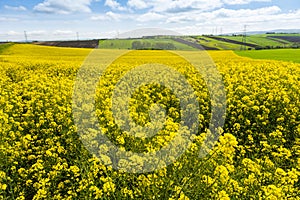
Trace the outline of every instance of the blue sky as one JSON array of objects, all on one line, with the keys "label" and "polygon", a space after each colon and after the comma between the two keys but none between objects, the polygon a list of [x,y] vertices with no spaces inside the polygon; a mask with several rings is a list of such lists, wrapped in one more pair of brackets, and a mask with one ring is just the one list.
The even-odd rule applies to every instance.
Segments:
[{"label": "blue sky", "polygon": [[80,39],[97,38],[111,38],[120,33],[136,29],[153,27],[167,29],[178,32],[182,34],[214,34],[238,32],[242,30],[244,25],[247,24],[250,31],[281,29],[299,29],[300,19],[300,0],[0,0],[0,41],[4,41],[9,40],[13,41],[24,40],[24,31],[27,31],[28,39],[33,40],[76,39],[76,34],[78,31]]}]

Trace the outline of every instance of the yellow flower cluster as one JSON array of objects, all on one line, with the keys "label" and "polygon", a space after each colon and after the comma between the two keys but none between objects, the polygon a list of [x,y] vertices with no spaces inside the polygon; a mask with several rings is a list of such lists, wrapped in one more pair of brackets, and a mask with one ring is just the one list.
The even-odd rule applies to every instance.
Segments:
[{"label": "yellow flower cluster", "polygon": [[[151,172],[131,174],[114,168],[113,163],[127,167],[142,168],[148,164],[146,159],[135,155],[127,159],[118,160],[105,154],[111,150],[109,144],[101,144],[99,159],[92,155],[83,145],[77,132],[72,113],[72,94],[76,74],[82,63],[91,50],[35,46],[26,44],[18,44],[10,47],[0,55],[0,199],[186,199],[299,199],[300,189],[300,65],[288,62],[255,60],[239,57],[230,51],[209,52],[223,77],[227,98],[226,120],[218,142],[214,149],[204,158],[199,157],[199,152],[206,137],[210,116],[211,105],[209,92],[201,75],[185,60],[169,52],[159,51],[134,51],[118,59],[107,68],[96,89],[96,113],[101,129],[114,144],[124,151],[147,152],[155,152],[171,142],[180,132],[180,119],[182,115],[180,108],[180,102],[170,88],[155,84],[143,85],[136,90],[129,102],[130,116],[133,122],[141,126],[151,123],[151,111],[153,104],[159,104],[166,112],[162,128],[153,138],[135,137],[120,129],[111,110],[112,93],[120,78],[133,68],[152,61],[170,66],[183,75],[195,91],[200,106],[198,134],[192,136],[193,141],[185,153],[169,166]],[[83,105],[84,110],[92,110],[94,105]],[[99,143],[90,143],[98,147]],[[133,161],[138,164],[131,167]],[[189,131],[182,129],[183,134]],[[189,106],[191,110],[196,108]]]}]

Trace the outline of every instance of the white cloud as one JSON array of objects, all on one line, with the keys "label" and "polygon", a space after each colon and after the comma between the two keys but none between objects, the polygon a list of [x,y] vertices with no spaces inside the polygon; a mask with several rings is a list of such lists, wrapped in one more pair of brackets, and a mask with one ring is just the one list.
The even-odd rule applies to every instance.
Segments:
[{"label": "white cloud", "polygon": [[118,14],[111,11],[107,12],[105,14],[97,15],[91,17],[91,20],[100,21],[105,21],[110,20],[119,21],[120,19],[124,19],[127,17],[124,15]]},{"label": "white cloud", "polygon": [[55,30],[53,33],[53,35],[63,36],[64,35],[74,35],[75,33],[75,32],[68,30]]},{"label": "white cloud", "polygon": [[[218,34],[221,28],[223,33],[230,32],[241,32],[245,24],[249,25],[248,29],[252,31],[256,30],[269,30],[281,28],[297,28],[296,23],[300,21],[300,10],[290,13],[283,13],[279,7],[275,6],[256,9],[242,9],[238,10],[224,9],[224,8],[211,12],[207,12],[199,13],[195,12],[183,16],[192,18],[195,28],[188,23],[181,27],[187,27],[189,28],[185,30],[192,32],[193,29],[195,33],[211,33],[212,29],[216,29],[218,26]],[[181,29],[185,32],[184,28]]]},{"label": "white cloud", "polygon": [[149,7],[149,5],[145,2],[147,1],[139,0],[128,0],[127,5],[132,8],[139,9],[144,9]]},{"label": "white cloud", "polygon": [[26,7],[22,6],[11,6],[5,5],[4,8],[8,10],[21,11],[26,11],[27,10]]},{"label": "white cloud", "polygon": [[[148,8],[151,9],[149,10],[154,12],[169,13],[174,13],[189,12],[193,10],[204,11],[214,10],[215,9],[220,8],[226,4],[229,5],[237,5],[248,4],[254,2],[270,2],[273,0],[209,0],[211,1],[205,0],[188,0],[190,1],[182,0],[175,0],[177,1],[171,0],[128,0],[127,5],[131,8],[133,9],[140,10]],[[114,0],[109,0],[112,1]]]},{"label": "white cloud", "polygon": [[187,12],[193,10],[213,10],[213,9],[221,7],[223,4],[221,0],[209,0],[211,1],[203,0],[188,0],[190,1],[182,0],[175,0],[177,1],[169,0],[147,0],[149,1],[143,0],[129,0],[128,2],[128,6],[135,9],[144,9],[149,7],[150,11],[157,12],[171,12],[169,13]]},{"label": "white cloud", "polygon": [[22,33],[14,31],[8,31],[6,34],[6,35],[11,36],[23,35],[25,33]]},{"label": "white cloud", "polygon": [[1,21],[6,22],[12,22],[19,21],[19,19],[10,17],[1,17],[0,15],[0,21],[3,22]]},{"label": "white cloud", "polygon": [[106,0],[104,5],[109,7],[114,10],[118,10],[122,11],[126,10],[126,8],[120,5],[122,4],[118,3],[116,0]]},{"label": "white cloud", "polygon": [[203,0],[189,0],[191,1],[181,0],[175,1],[169,0],[165,0],[165,4],[161,5],[159,0],[158,3],[154,8],[154,10],[160,11],[163,12],[175,12],[173,13],[182,12],[188,12],[192,10],[203,11],[207,11],[222,7],[222,2],[219,0],[209,0],[211,1]]},{"label": "white cloud", "polygon": [[104,21],[108,19],[106,15],[95,15],[90,18],[90,19],[94,21]]},{"label": "white cloud", "polygon": [[166,22],[169,23],[175,23],[190,22],[194,20],[194,19],[193,17],[185,15],[181,15],[179,16],[173,16],[168,18]]},{"label": "white cloud", "polygon": [[239,9],[241,10],[224,9],[224,8],[211,12],[212,15],[215,15],[216,18],[237,17],[245,17],[250,19],[251,18],[255,16],[262,16],[276,14],[282,11],[281,10],[278,6],[270,6],[272,7],[267,7],[256,9]]},{"label": "white cloud", "polygon": [[155,21],[161,20],[165,18],[165,16],[154,12],[150,12],[143,14],[136,18],[136,20],[140,22]]},{"label": "white cloud", "polygon": [[42,30],[34,30],[36,31],[31,31],[27,32],[27,35],[36,36],[41,36],[46,34],[46,31]]},{"label": "white cloud", "polygon": [[224,3],[230,5],[237,5],[248,4],[254,2],[270,2],[273,0],[223,0]]},{"label": "white cloud", "polygon": [[240,10],[226,9],[222,8],[211,12],[206,12],[195,10],[189,12],[185,12],[178,15],[174,13],[167,13],[165,18],[167,23],[194,23],[205,25],[213,25],[211,24],[217,25],[217,24],[221,25],[226,23],[231,25],[235,23],[245,23],[242,21],[251,21],[249,22],[258,21],[263,21],[271,18],[274,16],[281,15],[281,9],[275,5],[270,7],[266,7],[257,9],[238,9]]},{"label": "white cloud", "polygon": [[117,20],[116,21],[121,19],[123,17],[121,15],[110,11],[106,13],[106,16],[113,20]]},{"label": "white cloud", "polygon": [[277,6],[269,6],[271,7],[266,7],[255,9],[240,9],[238,10],[221,8],[210,12],[199,9],[193,9],[188,12],[181,12],[180,14],[173,12],[158,12],[150,10],[150,11],[144,14],[137,15],[133,19],[139,22],[155,22],[159,21],[161,25],[161,23],[172,23],[176,24],[181,23],[192,23],[213,24],[219,24],[221,25],[227,23],[227,24],[238,23],[243,21],[248,22],[259,21],[263,21],[267,19],[271,16],[281,14],[281,9]]},{"label": "white cloud", "polygon": [[255,9],[238,9],[240,10],[226,9],[222,8],[211,12],[206,12],[195,10],[188,12],[184,12],[179,15],[175,13],[166,13],[164,18],[159,21],[164,21],[164,27],[169,28],[173,30],[179,31],[183,34],[211,34],[213,29],[215,34],[217,28],[219,33],[234,32],[238,32],[242,31],[245,24],[250,25],[248,28],[250,30],[267,30],[278,29],[278,25],[280,25],[280,28],[297,28],[297,21],[300,22],[300,10],[288,13],[284,13],[279,7],[275,6],[266,7]]},{"label": "white cloud", "polygon": [[35,11],[45,13],[67,14],[68,14],[76,12],[83,12],[90,13],[91,11],[90,7],[89,7],[92,1],[93,0],[75,0],[77,1],[69,0],[45,0],[45,1],[36,5],[33,9]]}]

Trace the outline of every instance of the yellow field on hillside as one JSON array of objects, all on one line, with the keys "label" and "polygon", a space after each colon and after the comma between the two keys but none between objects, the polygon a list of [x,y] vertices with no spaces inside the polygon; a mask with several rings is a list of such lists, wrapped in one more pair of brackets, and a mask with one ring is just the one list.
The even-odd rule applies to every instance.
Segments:
[{"label": "yellow field on hillside", "polygon": [[[216,146],[203,158],[198,156],[207,135],[212,106],[209,90],[201,74],[185,59],[167,51],[132,51],[117,59],[108,67],[95,87],[95,105],[84,105],[86,91],[82,91],[82,96],[73,96],[77,73],[87,57],[92,50],[38,46],[26,44],[18,44],[8,48],[0,56],[0,199],[192,199],[300,199],[300,64],[268,60],[264,61],[240,57],[230,51],[213,51],[209,53],[223,79],[226,95],[226,119]],[[188,112],[199,110],[197,125],[197,133],[191,138],[192,142],[179,158],[165,167],[144,173],[130,173],[124,169],[130,168],[137,170],[142,169],[149,164],[149,159],[137,156],[130,156],[127,160],[107,155],[112,151],[108,143],[91,143],[91,148],[99,148],[99,158],[92,155],[78,133],[79,128],[75,122],[85,118],[75,119],[74,108],[87,115],[94,109],[99,124],[103,133],[122,151],[143,152],[157,152],[179,135],[189,134],[189,130],[180,128],[181,118],[184,114],[181,110],[181,102],[190,100],[191,96],[179,101],[176,94],[170,88],[157,84],[145,84],[135,90],[128,103],[129,115],[133,122],[141,127],[150,126],[152,119],[151,111],[153,104],[159,104],[166,113],[160,113],[166,121],[156,121],[162,128],[152,137],[142,137],[137,127],[135,136],[121,129],[118,123],[126,124],[126,120],[116,120],[112,110],[113,92],[119,80],[134,68],[153,60],[164,65],[168,65],[184,77],[195,92],[199,106],[187,104]],[[187,89],[178,86],[180,94],[187,94]],[[127,103],[119,101],[120,111]],[[73,100],[80,104],[80,108],[74,107]],[[102,50],[108,53],[117,50]],[[92,78],[98,74],[89,74]],[[159,167],[161,160],[156,160]],[[173,149],[175,154],[179,149]],[[166,71],[165,79],[169,76]],[[89,132],[94,133],[92,127]],[[122,170],[117,170],[114,165]]]}]

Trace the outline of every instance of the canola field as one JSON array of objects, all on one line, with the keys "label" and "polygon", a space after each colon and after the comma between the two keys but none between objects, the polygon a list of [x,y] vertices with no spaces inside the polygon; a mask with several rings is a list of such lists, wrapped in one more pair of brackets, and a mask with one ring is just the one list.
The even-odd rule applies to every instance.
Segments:
[{"label": "canola field", "polygon": [[[157,103],[166,110],[163,128],[154,136],[150,138],[136,137],[129,135],[118,127],[111,111],[112,92],[119,79],[136,66],[144,64],[149,59],[171,66],[185,77],[194,90],[199,103],[198,130],[189,148],[177,159],[168,166],[144,173],[130,173],[125,170],[116,170],[111,163],[115,163],[138,169],[147,164],[147,160],[136,156],[126,160],[116,160],[112,157],[106,156],[99,158],[92,155],[83,144],[74,121],[72,101],[76,75],[91,50],[37,46],[26,44],[17,44],[2,50],[0,57],[0,199],[158,199],[192,199],[220,199],[224,200],[235,199],[300,199],[300,64],[289,62],[261,60],[239,57],[231,51],[213,51],[209,52],[223,78],[226,94],[226,118],[217,143],[206,157],[199,157],[199,151],[207,135],[211,106],[209,92],[202,77],[184,59],[166,51],[133,51],[118,59],[107,68],[97,86],[95,98],[95,112],[102,130],[113,143],[123,150],[141,152],[151,152],[159,150],[179,134],[181,112],[179,102],[172,90],[157,84],[146,84],[136,90],[129,103],[130,115],[135,123],[144,126],[151,121],[150,109],[152,104]],[[101,146],[102,151],[110,151],[109,147]],[[131,167],[130,159],[139,164]],[[83,106],[87,111],[91,108]]]}]

